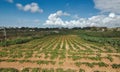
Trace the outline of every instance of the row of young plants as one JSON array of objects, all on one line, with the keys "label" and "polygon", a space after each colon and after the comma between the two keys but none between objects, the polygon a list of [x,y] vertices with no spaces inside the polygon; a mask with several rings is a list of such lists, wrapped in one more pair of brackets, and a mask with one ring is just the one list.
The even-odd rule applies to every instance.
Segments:
[{"label": "row of young plants", "polygon": [[[5,48],[4,47],[0,53],[0,57],[5,57],[16,58],[20,58],[24,57],[25,58],[29,58],[33,57],[34,51],[40,51],[41,47],[42,47],[48,43],[50,41],[54,40],[55,42],[56,40],[57,39],[52,39],[53,35],[52,37],[48,38],[50,37],[46,37],[41,39],[37,39],[37,43],[36,40],[34,40],[31,42],[24,44],[20,45],[16,45],[13,47]],[[48,42],[46,42],[46,38],[48,41]],[[52,43],[47,44],[49,45]],[[34,42],[35,44],[36,45],[33,44]],[[48,47],[47,45],[46,49]],[[29,48],[29,46],[30,46],[30,47]],[[40,46],[40,47],[39,48],[39,46]]]},{"label": "row of young plants", "polygon": [[[55,51],[57,51],[55,47],[54,51],[53,48],[56,43],[59,43],[59,41],[57,38],[58,37],[54,38],[55,39],[51,42],[47,43],[46,47],[42,48],[43,49],[42,52],[43,53],[46,55],[45,58],[46,58],[46,56],[48,56],[49,53],[50,55],[50,59],[54,59],[58,57],[58,56]],[[59,44],[56,45],[58,46]],[[57,41],[58,41],[58,42],[57,42]]]},{"label": "row of young plants", "polygon": [[[57,45],[54,50],[52,50],[50,54],[51,54],[51,55],[50,59],[54,59],[59,57],[59,59],[64,59],[66,54],[66,43],[64,39],[64,36],[60,36],[59,41],[58,40]],[[63,45],[62,43],[63,41]]]},{"label": "row of young plants", "polygon": [[[20,71],[14,68],[0,68],[0,72],[77,72],[77,70],[72,69],[68,69],[64,70],[63,68],[56,68],[58,69],[50,68],[51,69],[43,68],[24,68]],[[104,67],[108,66],[108,65],[101,62],[102,63],[94,63],[96,66],[96,64],[100,66],[100,67]],[[120,64],[113,64],[111,65],[113,69],[114,68],[117,69],[115,68],[120,68]],[[94,65],[89,63],[83,63],[81,64],[86,64],[88,66],[92,68],[93,66],[94,68]],[[79,71],[80,72],[85,72],[85,70],[80,68]],[[93,72],[100,72],[102,71],[96,70]],[[79,64],[78,65],[79,67]]]},{"label": "row of young plants", "polygon": [[[3,48],[2,49],[0,52],[0,57],[6,57],[15,58],[19,58],[23,57],[28,58],[32,57],[32,55],[34,51],[35,47],[37,47],[40,43],[40,46],[43,42],[41,41],[47,38],[43,38],[41,39],[37,39],[37,43],[36,40],[30,41],[32,42],[27,43],[24,45],[25,44],[20,45],[16,45],[11,47]],[[34,43],[36,44],[33,44]],[[40,48],[39,47],[39,49],[40,49]]]},{"label": "row of young plants", "polygon": [[46,65],[50,64],[54,65],[56,62],[55,61],[51,61],[39,60],[33,60],[35,61],[29,60],[20,60],[8,59],[4,60],[0,59],[0,62],[15,62],[24,63],[28,62],[29,63],[35,63],[41,65],[42,64],[46,64]]},{"label": "row of young plants", "polygon": [[[64,70],[63,68],[59,68],[55,69],[53,68],[48,69],[46,68],[24,68],[20,71],[14,68],[0,68],[0,72],[76,72],[76,70],[72,69],[68,69]],[[79,72],[83,72],[85,70],[81,69],[80,70]]]},{"label": "row of young plants", "polygon": [[[45,58],[49,58],[48,57],[51,59],[54,59],[58,57],[59,55],[61,59],[63,57],[64,57],[63,53],[65,53],[63,51],[59,51],[60,49],[60,48],[62,41],[62,36],[56,36],[58,35],[50,37],[53,39],[51,39],[47,42],[45,42],[41,48],[41,50],[38,50],[39,48],[37,48],[35,49],[39,51],[38,52],[36,55],[43,53],[44,55],[45,53]],[[53,48],[55,44],[56,46],[53,51]],[[61,54],[61,52],[62,52],[62,53]],[[49,54],[49,55],[48,56],[48,54]],[[36,56],[36,57],[37,57],[38,56]]]},{"label": "row of young plants", "polygon": [[[53,39],[48,42],[47,42],[44,44],[44,47],[41,48],[41,51],[38,51],[39,53],[42,53],[45,54],[45,58],[48,58],[49,57],[50,59],[55,59],[55,58],[58,58],[59,55],[60,59],[64,59],[65,58],[65,48],[64,49],[62,49],[61,44],[62,44],[62,42],[63,41],[62,38],[63,38],[63,36],[58,36],[56,35],[56,36],[51,37]],[[55,49],[53,50],[53,49]],[[56,45],[56,46],[55,46]],[[64,45],[63,45],[64,46]],[[54,48],[55,47],[55,48]],[[48,55],[49,54],[49,55]]]},{"label": "row of young plants", "polygon": [[75,65],[79,67],[82,65],[85,65],[92,68],[96,65],[98,65],[100,67],[105,67],[109,66],[109,65],[103,62],[97,62],[99,63],[93,62],[92,63],[86,62],[75,62]]},{"label": "row of young plants", "polygon": [[104,57],[100,57],[102,56],[100,54],[96,54],[98,55],[92,57],[88,55],[89,56],[85,55],[76,56],[78,55],[67,56],[70,58],[74,60],[74,61],[82,59],[88,59],[96,61],[102,61],[102,59],[107,59],[111,62],[113,62],[114,59],[113,59],[111,55],[108,55]]},{"label": "row of young plants", "polygon": [[67,51],[74,51],[74,49],[69,39],[67,39],[67,43],[69,47],[69,50]]},{"label": "row of young plants", "polygon": [[79,45],[75,43],[73,39],[71,39],[70,38],[69,43],[70,41],[76,51],[82,51],[82,49],[80,49]]},{"label": "row of young plants", "polygon": [[85,42],[83,43],[82,44],[81,39],[77,39],[79,38],[75,39],[72,41],[81,47],[85,49],[85,50],[82,51],[93,52],[93,50],[89,47],[85,45],[86,43]]}]

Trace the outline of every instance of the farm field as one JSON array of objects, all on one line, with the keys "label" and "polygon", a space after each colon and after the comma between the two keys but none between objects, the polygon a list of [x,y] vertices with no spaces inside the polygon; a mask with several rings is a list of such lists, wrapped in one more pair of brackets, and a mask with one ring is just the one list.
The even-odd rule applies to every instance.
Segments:
[{"label": "farm field", "polygon": [[102,44],[88,41],[81,36],[76,34],[55,34],[51,35],[48,35],[41,38],[35,39],[30,41],[26,43],[20,44],[11,45],[6,47],[0,47],[0,72],[4,72],[8,71],[13,72],[51,72],[119,72],[120,70],[120,56],[119,47],[115,47],[111,45],[107,44]]},{"label": "farm field", "polygon": [[0,72],[120,72],[120,0],[0,0],[0,55]]}]

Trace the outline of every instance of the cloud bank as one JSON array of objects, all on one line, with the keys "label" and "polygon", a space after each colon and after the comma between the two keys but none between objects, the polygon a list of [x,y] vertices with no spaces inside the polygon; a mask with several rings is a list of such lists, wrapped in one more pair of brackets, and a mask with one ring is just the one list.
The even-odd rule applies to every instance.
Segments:
[{"label": "cloud bank", "polygon": [[104,27],[120,27],[120,15],[116,15],[115,13],[110,13],[107,15],[99,15],[93,16],[89,18],[81,18],[73,20],[68,21],[64,21],[61,17],[62,16],[69,16],[70,14],[60,11],[56,11],[58,12],[51,14],[48,16],[48,20],[45,20],[47,21],[43,24],[46,25],[51,26],[49,25],[53,26],[57,26],[68,27],[72,28],[70,27],[85,27],[89,26],[92,27],[90,26]]},{"label": "cloud bank", "polygon": [[[48,25],[48,26],[50,25],[55,26],[70,27],[85,27],[90,26],[105,27],[120,27],[120,0],[93,0],[95,5],[94,7],[97,9],[99,9],[101,11],[102,15],[98,15],[87,18],[81,18],[81,17],[77,15],[74,15],[71,17],[75,18],[75,19],[67,21],[62,19],[61,16],[67,16],[63,14],[65,13],[61,11],[58,11],[55,13],[53,13],[48,16],[48,21],[47,19],[45,23],[44,24],[44,25]],[[108,15],[103,14],[105,13],[108,13]],[[60,16],[58,13],[60,12]]]},{"label": "cloud bank", "polygon": [[94,0],[95,6],[95,8],[101,10],[101,12],[111,12],[115,13],[120,14],[120,0]]},{"label": "cloud bank", "polygon": [[37,13],[35,12],[42,13],[44,11],[37,5],[39,4],[32,2],[34,3],[28,4],[24,6],[22,4],[18,3],[16,5],[19,10],[28,11],[32,12],[33,13]]}]

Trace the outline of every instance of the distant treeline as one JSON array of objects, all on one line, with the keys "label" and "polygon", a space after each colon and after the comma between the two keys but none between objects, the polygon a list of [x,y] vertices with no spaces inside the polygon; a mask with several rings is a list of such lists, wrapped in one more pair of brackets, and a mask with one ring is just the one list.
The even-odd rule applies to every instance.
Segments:
[{"label": "distant treeline", "polygon": [[[72,30],[70,29],[75,30],[79,30],[77,29],[84,30],[94,30],[92,31],[97,30],[111,30],[116,31],[114,30],[118,31],[116,30],[120,31],[120,27],[113,28],[101,27],[81,27],[83,28],[79,27],[75,27],[71,28],[63,27],[49,28],[48,27],[46,28],[42,28],[32,27],[34,28],[26,27],[20,27],[22,28],[14,27],[5,27],[7,31],[8,30],[19,30],[17,31],[22,30],[34,31],[38,31],[41,30],[39,31],[43,30],[41,31],[46,30],[44,31],[51,30]],[[2,28],[0,26],[1,29],[0,30],[2,30]]]}]

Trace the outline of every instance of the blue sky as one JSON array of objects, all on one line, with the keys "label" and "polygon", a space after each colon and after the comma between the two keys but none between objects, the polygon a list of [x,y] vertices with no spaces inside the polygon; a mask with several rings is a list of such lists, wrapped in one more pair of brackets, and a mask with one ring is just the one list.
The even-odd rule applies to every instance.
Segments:
[{"label": "blue sky", "polygon": [[[0,0],[0,26],[13,27],[49,27],[50,25],[63,26],[68,26],[67,23],[68,21],[70,27],[71,26],[80,26],[81,24],[75,25],[74,25],[73,21],[77,21],[76,22],[81,19],[84,19],[84,22],[87,19],[92,18],[94,16],[103,15],[107,16],[106,15],[110,13],[114,16],[117,14],[118,16],[119,14],[119,12],[117,11],[111,11],[103,8],[101,4],[101,7],[99,7],[98,3],[102,3],[102,2],[98,0],[94,1],[96,0]],[[50,14],[52,18],[54,18],[54,20],[52,19],[50,19],[49,20]],[[58,13],[60,13],[60,15],[54,15]],[[68,14],[69,15],[64,15],[64,13]],[[106,0],[102,0],[103,2],[105,1],[106,3]],[[85,25],[83,25],[82,23],[83,26],[87,26]],[[95,2],[97,1],[98,1],[99,2]],[[108,7],[110,7],[109,5]]]}]

